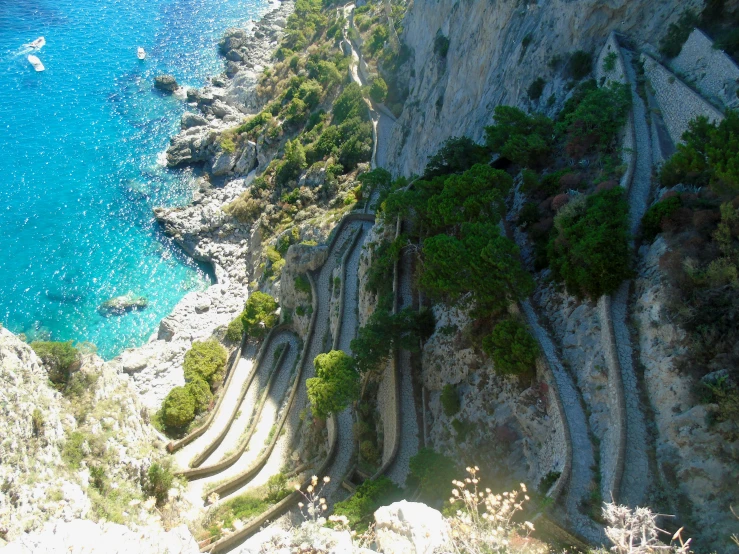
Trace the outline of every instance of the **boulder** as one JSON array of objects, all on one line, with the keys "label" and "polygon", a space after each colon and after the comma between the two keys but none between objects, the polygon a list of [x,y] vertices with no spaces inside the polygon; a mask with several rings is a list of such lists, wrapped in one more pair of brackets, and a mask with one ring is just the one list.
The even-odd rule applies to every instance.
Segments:
[{"label": "boulder", "polygon": [[190,112],[187,112],[182,115],[181,122],[181,128],[186,129],[195,127],[204,126],[208,124],[208,122],[206,118],[199,114],[194,113]]},{"label": "boulder", "polygon": [[251,141],[247,141],[243,150],[234,167],[234,172],[238,174],[247,174],[254,168],[257,160],[257,152],[256,143]]},{"label": "boulder", "polygon": [[229,152],[219,149],[212,163],[211,173],[215,176],[225,175],[231,172],[236,162],[236,154],[233,152]]},{"label": "boulder", "polygon": [[294,244],[289,247],[285,257],[285,268],[296,275],[315,270],[323,265],[328,255],[328,250],[327,245],[313,246],[302,244]]},{"label": "boulder", "polygon": [[375,512],[376,532],[376,541],[379,551],[389,554],[431,554],[439,550],[447,544],[449,539],[449,529],[440,512],[421,503],[402,501],[382,507]]},{"label": "boulder", "polygon": [[299,180],[299,186],[306,186],[311,188],[315,188],[324,184],[326,175],[325,164],[320,162],[312,165]]},{"label": "boulder", "polygon": [[209,149],[215,139],[215,133],[211,133],[208,128],[196,127],[186,130],[170,139],[170,145],[167,150],[167,164],[170,168],[185,164],[202,162],[208,159]]},{"label": "boulder", "polygon": [[221,54],[227,57],[230,52],[243,47],[246,43],[248,36],[247,32],[245,30],[236,28],[230,28],[226,30],[223,38],[219,42],[219,49]]},{"label": "boulder", "polygon": [[115,297],[103,302],[98,308],[98,312],[102,315],[106,317],[117,315],[122,315],[127,312],[132,311],[136,311],[144,309],[148,304],[148,300],[142,296],[137,296],[129,292],[128,294]]},{"label": "boulder", "polygon": [[155,88],[167,93],[172,93],[176,91],[179,87],[174,76],[167,74],[157,76],[154,80],[154,84]]}]

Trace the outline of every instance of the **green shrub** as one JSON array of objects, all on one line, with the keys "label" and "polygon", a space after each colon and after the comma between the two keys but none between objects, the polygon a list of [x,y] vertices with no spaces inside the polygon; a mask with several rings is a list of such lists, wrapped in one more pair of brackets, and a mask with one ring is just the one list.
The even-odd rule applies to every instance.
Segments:
[{"label": "green shrub", "polygon": [[145,487],[147,494],[156,498],[157,506],[162,506],[168,499],[168,492],[172,486],[174,481],[174,477],[169,467],[166,465],[155,462],[151,464],[147,472],[147,479]]},{"label": "green shrub", "polygon": [[351,118],[357,117],[363,121],[369,121],[369,114],[367,106],[362,95],[361,87],[356,83],[352,83],[346,86],[335,102],[332,109],[333,119],[333,124],[338,125]]},{"label": "green shrub", "polygon": [[382,476],[374,480],[367,480],[358,487],[353,495],[343,501],[336,503],[334,507],[334,514],[347,517],[350,527],[358,532],[365,531],[371,522],[374,512],[381,506],[392,503],[402,498],[402,491],[387,476]]},{"label": "green shrub", "polygon": [[496,106],[494,113],[495,124],[485,128],[486,136],[486,145],[491,150],[519,165],[531,168],[542,167],[548,164],[552,154],[553,143],[554,125],[550,119],[540,114],[529,115],[517,108],[509,106]]},{"label": "green shrub", "polygon": [[662,222],[672,216],[676,210],[678,210],[682,204],[679,196],[672,196],[656,203],[649,207],[642,219],[642,234],[644,239],[651,242],[662,230]]},{"label": "green shrub", "polygon": [[370,37],[366,44],[367,52],[373,57],[382,49],[389,38],[389,31],[387,25],[379,24],[374,27],[371,33]]},{"label": "green shrub", "polygon": [[370,90],[369,94],[371,99],[376,102],[380,103],[384,102],[387,96],[388,90],[388,86],[382,78],[378,76],[373,81]]},{"label": "green shrub", "polygon": [[476,143],[468,137],[464,136],[462,137],[452,137],[446,140],[441,147],[434,155],[430,157],[424,172],[424,179],[429,179],[438,176],[461,172],[469,169],[476,164],[486,164],[490,158],[490,152],[483,146]]},{"label": "green shrub", "polygon": [[278,165],[276,173],[276,180],[278,184],[283,185],[290,181],[295,180],[299,177],[302,171],[307,167],[306,154],[305,150],[299,140],[295,139],[286,143],[285,150],[282,160]]},{"label": "green shrub", "polygon": [[561,472],[555,471],[550,471],[542,478],[538,486],[538,491],[542,496],[546,495],[549,490],[559,478],[561,476]]},{"label": "green shrub", "polygon": [[618,56],[615,52],[609,52],[604,59],[604,63],[603,68],[605,72],[611,72],[615,69]]},{"label": "green shrub", "polygon": [[680,16],[676,23],[671,23],[668,28],[666,33],[660,42],[659,50],[666,58],[673,58],[678,55],[693,29],[697,24],[699,20],[697,13],[691,9],[686,9]]},{"label": "green shrub", "polygon": [[249,337],[262,338],[270,328],[277,324],[278,316],[276,312],[278,305],[275,299],[271,296],[260,291],[256,291],[251,294],[247,300],[246,305],[241,317],[244,329]]},{"label": "green shrub", "polygon": [[496,372],[502,374],[521,374],[534,371],[536,359],[539,353],[539,348],[537,342],[531,335],[525,325],[513,319],[508,319],[497,324],[490,335],[483,339],[483,349],[493,360]]},{"label": "green shrub", "polygon": [[735,194],[739,189],[739,113],[735,110],[727,110],[725,119],[718,124],[709,123],[706,117],[701,116],[690,122],[688,129],[682,136],[683,142],[677,145],[677,151],[663,165],[660,172],[660,181],[663,186],[670,187],[680,183],[698,186],[709,185],[717,194]]},{"label": "green shrub", "polygon": [[528,296],[533,289],[533,280],[521,265],[518,247],[509,239],[501,235],[498,226],[492,222],[484,223],[463,223],[460,229],[459,237],[441,234],[426,239],[423,248],[423,269],[419,279],[420,287],[433,297],[447,299],[453,303],[469,293],[475,305],[475,313],[479,315],[490,315],[506,308],[509,303]]},{"label": "green shrub", "polygon": [[197,341],[193,342],[192,347],[186,352],[183,365],[185,380],[189,382],[198,378],[201,379],[212,386],[217,379],[221,377],[227,360],[227,351],[214,337],[205,341]]},{"label": "green shrub", "polygon": [[342,351],[334,350],[327,353],[319,354],[314,360],[316,377],[308,379],[306,383],[308,395],[313,413],[316,417],[324,419],[331,413],[338,413],[348,406],[350,402],[358,398],[360,390],[360,384],[359,375],[353,358]]},{"label": "green shrub", "polygon": [[591,54],[582,50],[577,50],[570,57],[567,68],[570,77],[576,80],[581,80],[592,72],[592,58]]},{"label": "green shrub", "polygon": [[457,414],[461,408],[461,403],[455,387],[450,384],[448,384],[443,387],[440,399],[444,413],[447,417],[451,417]]},{"label": "green shrub", "polygon": [[48,372],[49,378],[54,384],[66,384],[69,378],[69,372],[72,365],[79,360],[79,350],[72,346],[72,341],[64,342],[42,341],[33,341],[30,345],[37,355],[41,360]]},{"label": "green shrub", "polygon": [[208,384],[200,378],[196,378],[186,384],[185,389],[193,398],[195,405],[194,412],[197,414],[205,410],[209,405],[213,398],[213,395]]},{"label": "green shrub", "polygon": [[31,418],[33,436],[39,437],[43,435],[43,430],[45,422],[42,412],[39,408],[34,408]]},{"label": "green shrub", "polygon": [[580,158],[593,151],[605,151],[612,146],[619,132],[626,122],[631,104],[631,92],[628,86],[620,83],[613,83],[608,87],[595,88],[585,93],[574,109],[568,112],[557,126],[558,131],[566,135],[567,139],[566,150],[568,155],[575,158]]},{"label": "green shrub", "polygon": [[82,433],[78,431],[70,433],[62,449],[62,458],[68,466],[74,469],[79,469],[82,461],[84,459],[83,446],[86,440],[86,436]]},{"label": "green shrub", "polygon": [[225,336],[227,340],[233,342],[237,342],[241,341],[244,332],[244,328],[242,319],[241,314],[232,320],[229,324],[227,328]]},{"label": "green shrub", "polygon": [[296,276],[294,283],[295,289],[299,292],[301,292],[308,295],[309,297],[312,296],[312,291],[309,279],[307,277],[304,273],[300,275]]},{"label": "green shrub", "polygon": [[548,259],[555,279],[564,282],[569,292],[581,298],[586,297],[593,299],[614,292],[622,281],[632,276],[628,226],[628,208],[622,188],[618,187],[588,196],[584,202],[571,202],[558,213],[548,249]]},{"label": "green shrub", "polygon": [[189,390],[185,387],[180,386],[172,389],[164,400],[161,413],[161,418],[162,422],[167,428],[176,429],[184,427],[194,420],[196,404],[195,399]]},{"label": "green shrub", "polygon": [[261,126],[271,120],[272,116],[270,112],[265,110],[258,114],[253,117],[235,129],[236,134],[246,133],[250,133],[259,126]]},{"label": "green shrub", "polygon": [[278,473],[269,477],[266,483],[267,494],[266,499],[269,502],[276,503],[283,499],[290,492],[287,487],[288,483],[287,478],[283,473],[279,472]]},{"label": "green shrub", "polygon": [[539,77],[533,81],[529,87],[527,93],[529,98],[533,101],[537,101],[541,96],[543,92],[546,82],[543,78]]},{"label": "green shrub", "polygon": [[447,499],[450,484],[457,476],[455,464],[453,460],[426,447],[421,449],[409,460],[409,488],[418,487],[418,491],[421,501],[433,504]]}]

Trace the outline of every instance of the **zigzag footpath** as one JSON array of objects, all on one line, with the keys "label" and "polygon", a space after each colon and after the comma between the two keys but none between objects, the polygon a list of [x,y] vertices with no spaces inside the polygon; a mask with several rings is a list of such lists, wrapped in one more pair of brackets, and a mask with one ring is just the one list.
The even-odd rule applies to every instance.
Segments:
[{"label": "zigzag footpath", "polygon": [[[612,459],[604,458],[604,477],[601,490],[603,498],[634,506],[645,504],[651,478],[648,451],[650,439],[641,405],[634,363],[634,353],[627,321],[630,281],[625,281],[613,295],[603,297],[598,301],[602,324],[602,342],[609,373],[609,395],[612,400]],[[632,93],[632,108],[628,129],[632,134],[627,136],[634,149],[628,159],[629,168],[621,184],[626,189],[629,208],[629,231],[633,238],[638,231],[641,219],[647,209],[651,188],[652,166],[650,132],[645,105],[637,90],[636,76],[633,66],[632,54],[628,50],[618,49],[619,62],[623,65],[627,81]]]},{"label": "zigzag footpath", "polygon": [[[252,479],[258,480],[263,466],[271,467],[271,474],[276,473],[283,465],[295,432],[299,427],[299,411],[308,405],[305,380],[315,375],[313,360],[317,355],[330,349],[333,343],[330,339],[329,316],[332,272],[341,262],[346,249],[350,248],[356,237],[356,231],[374,222],[374,215],[357,213],[351,213],[346,215],[338,225],[329,243],[328,257],[316,276],[308,274],[313,294],[313,314],[292,389],[270,443],[258,461],[261,467],[257,470],[242,474],[220,485],[219,489],[226,491],[229,497],[239,494],[251,484]],[[246,523],[242,529],[202,548],[209,552],[226,552],[245,540],[265,523],[282,515],[294,506],[302,497],[298,492],[294,492],[259,516]],[[330,474],[339,446],[339,426],[335,417],[330,417],[327,423],[329,434],[328,454],[318,467],[313,466],[313,473],[320,475]],[[282,428],[288,429],[282,436]]]}]

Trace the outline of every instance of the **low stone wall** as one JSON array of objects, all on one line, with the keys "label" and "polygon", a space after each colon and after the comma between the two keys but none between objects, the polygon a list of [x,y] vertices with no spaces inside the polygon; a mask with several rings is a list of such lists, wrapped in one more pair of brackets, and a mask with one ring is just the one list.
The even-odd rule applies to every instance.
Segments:
[{"label": "low stone wall", "polygon": [[739,87],[739,68],[730,57],[720,50],[714,48],[713,43],[703,32],[695,28],[683,46],[679,55],[670,62],[670,67],[698,89],[706,97],[724,110],[728,108],[736,109],[739,105],[739,98],[737,94]]},{"label": "low stone wall", "polygon": [[688,128],[688,123],[699,116],[705,116],[714,123],[723,120],[723,114],[700,96],[671,72],[647,54],[641,54],[641,60],[644,65],[645,74],[651,84],[669,134],[674,143],[680,142],[683,134]]}]

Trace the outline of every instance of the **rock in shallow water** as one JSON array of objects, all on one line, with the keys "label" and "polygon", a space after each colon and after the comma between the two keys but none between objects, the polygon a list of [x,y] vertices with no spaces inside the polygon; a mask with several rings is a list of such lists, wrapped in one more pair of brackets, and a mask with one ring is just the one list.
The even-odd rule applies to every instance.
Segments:
[{"label": "rock in shallow water", "polygon": [[180,87],[172,75],[165,74],[155,77],[154,82],[154,87],[165,92],[172,93],[176,91]]},{"label": "rock in shallow water", "polygon": [[106,317],[117,315],[122,315],[127,312],[135,310],[143,310],[148,304],[148,300],[142,296],[137,296],[130,293],[128,294],[112,298],[102,303],[98,308],[98,312],[102,315]]}]

